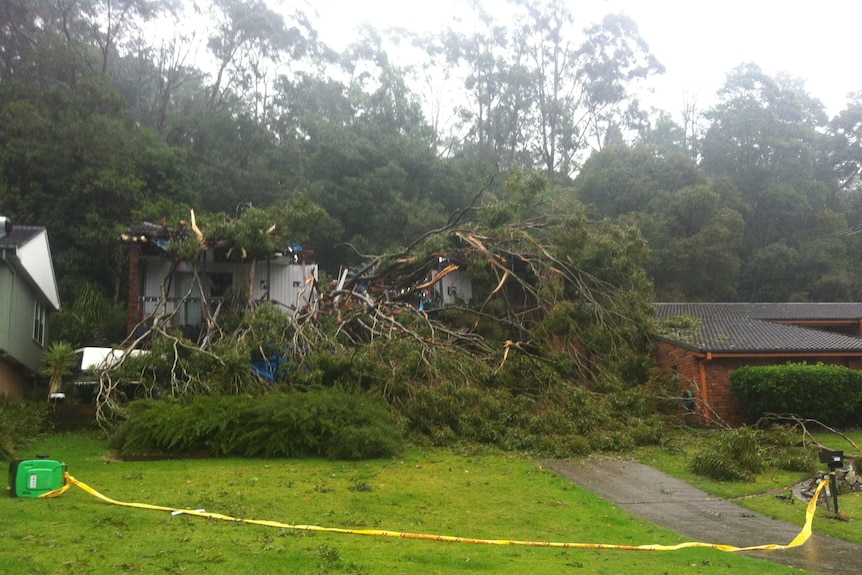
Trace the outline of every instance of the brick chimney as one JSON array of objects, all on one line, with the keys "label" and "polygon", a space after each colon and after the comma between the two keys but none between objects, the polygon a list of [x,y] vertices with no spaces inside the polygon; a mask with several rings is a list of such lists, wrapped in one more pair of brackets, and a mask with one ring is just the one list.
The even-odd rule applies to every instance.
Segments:
[{"label": "brick chimney", "polygon": [[142,310],[142,295],[143,291],[142,278],[143,275],[142,270],[143,262],[141,258],[141,253],[140,246],[132,244],[129,247],[129,277],[127,327],[127,333],[131,334],[140,321],[143,319]]}]

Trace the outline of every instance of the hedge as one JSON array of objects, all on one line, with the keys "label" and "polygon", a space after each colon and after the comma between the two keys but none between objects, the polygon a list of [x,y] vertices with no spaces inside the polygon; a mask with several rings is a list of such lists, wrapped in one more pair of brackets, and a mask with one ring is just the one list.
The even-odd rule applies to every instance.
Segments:
[{"label": "hedge", "polygon": [[748,366],[733,371],[730,375],[731,388],[746,417],[753,421],[767,413],[792,414],[803,418],[814,419],[834,427],[856,427],[862,425],[862,372],[839,366],[799,364],[770,366]]},{"label": "hedge", "polygon": [[132,402],[130,419],[123,424],[111,439],[111,446],[122,457],[208,456],[273,457],[320,457],[351,460],[393,456],[403,449],[403,438],[385,401],[379,396],[346,392],[333,389],[307,392],[274,393],[263,396],[199,396],[187,401],[167,400],[147,400]]}]

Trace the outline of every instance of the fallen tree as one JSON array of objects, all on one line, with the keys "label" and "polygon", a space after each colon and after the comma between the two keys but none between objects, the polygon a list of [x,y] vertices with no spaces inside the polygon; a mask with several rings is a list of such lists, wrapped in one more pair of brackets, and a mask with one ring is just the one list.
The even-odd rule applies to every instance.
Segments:
[{"label": "fallen tree", "polygon": [[[148,333],[124,343],[126,347],[150,346],[155,352],[126,362],[103,375],[98,398],[100,423],[123,417],[123,398],[116,393],[118,381],[138,380],[146,395],[172,395],[259,392],[267,387],[247,368],[251,357],[276,357],[288,367],[278,376],[281,388],[306,390],[325,385],[380,392],[405,419],[407,429],[442,442],[463,437],[514,447],[569,452],[646,440],[658,433],[654,410],[642,385],[648,381],[647,336],[651,312],[651,289],[642,268],[647,249],[637,233],[606,221],[588,222],[583,213],[531,218],[505,204],[470,208],[451,218],[448,225],[430,232],[396,253],[361,257],[361,266],[340,273],[334,281],[316,284],[314,302],[285,314],[270,303],[238,299],[206,317],[206,330],[197,342],[183,338],[171,326],[175,309],[166,296],[147,320]],[[194,224],[192,233],[177,243],[176,257],[191,261],[218,236]],[[444,302],[439,286],[456,274],[468,279],[471,297]],[[286,232],[262,211],[254,215],[256,234],[268,240]],[[535,446],[537,437],[546,437],[553,445]],[[572,445],[573,434],[587,438]]]}]

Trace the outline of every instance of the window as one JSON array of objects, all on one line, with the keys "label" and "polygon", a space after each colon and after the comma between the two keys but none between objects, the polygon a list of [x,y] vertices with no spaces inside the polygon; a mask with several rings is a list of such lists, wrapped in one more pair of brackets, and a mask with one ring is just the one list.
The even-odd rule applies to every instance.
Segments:
[{"label": "window", "polygon": [[46,311],[44,305],[37,300],[35,304],[34,315],[33,338],[40,346],[44,345]]},{"label": "window", "polygon": [[192,325],[190,326],[200,326],[202,322],[201,302],[200,291],[197,283],[192,273],[182,272],[177,272],[176,277],[176,304],[179,308],[176,318],[177,324],[180,326]]}]

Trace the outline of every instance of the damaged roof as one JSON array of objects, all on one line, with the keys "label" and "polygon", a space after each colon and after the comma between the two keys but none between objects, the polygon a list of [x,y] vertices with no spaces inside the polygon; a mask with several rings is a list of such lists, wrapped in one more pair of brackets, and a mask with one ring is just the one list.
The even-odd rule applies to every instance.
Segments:
[{"label": "damaged roof", "polygon": [[[192,226],[182,220],[176,229],[168,227],[166,223],[157,224],[145,221],[130,228],[121,234],[118,239],[125,243],[140,245],[141,254],[152,256],[161,256],[168,255],[174,245],[195,236]],[[306,262],[310,262],[314,255],[314,250],[305,248],[301,245],[288,243],[281,248],[274,251],[271,255],[277,258],[287,255],[288,259]],[[207,248],[230,249],[234,245],[225,240],[215,240],[209,239],[205,241]],[[244,250],[237,251],[242,253],[242,259],[246,258]]]},{"label": "damaged roof", "polygon": [[166,254],[169,250],[172,244],[186,239],[190,236],[185,225],[181,225],[179,230],[170,229],[166,224],[157,224],[149,222],[143,222],[122,233],[119,238],[122,242],[139,244],[144,252],[150,255],[159,255]]},{"label": "damaged roof", "polygon": [[858,334],[862,328],[862,303],[657,303],[656,307],[658,321],[658,338],[698,352],[782,354],[862,353],[862,338],[827,329],[827,327]]}]

